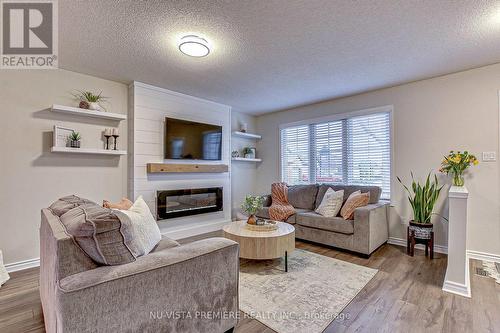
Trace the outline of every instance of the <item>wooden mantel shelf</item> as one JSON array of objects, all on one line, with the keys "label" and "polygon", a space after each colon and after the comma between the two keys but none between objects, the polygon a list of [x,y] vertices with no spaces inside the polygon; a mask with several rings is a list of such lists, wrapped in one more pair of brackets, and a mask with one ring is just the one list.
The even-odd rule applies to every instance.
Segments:
[{"label": "wooden mantel shelf", "polygon": [[221,173],[228,172],[228,165],[222,164],[175,164],[153,163],[147,163],[147,172],[150,173]]}]

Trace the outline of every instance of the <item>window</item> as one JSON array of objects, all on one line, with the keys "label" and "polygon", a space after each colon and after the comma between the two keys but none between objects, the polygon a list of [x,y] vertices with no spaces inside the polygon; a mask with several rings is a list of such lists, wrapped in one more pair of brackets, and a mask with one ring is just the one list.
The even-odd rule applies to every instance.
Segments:
[{"label": "window", "polygon": [[280,132],[281,142],[281,169],[282,181],[292,185],[300,184],[323,183],[354,185],[373,185],[382,187],[382,198],[390,199],[391,151],[391,128],[389,111],[360,116],[348,117],[343,119],[282,128]]},{"label": "window", "polygon": [[306,184],[310,183],[310,161],[309,126],[299,126],[287,128],[281,131],[281,158],[282,176],[283,180],[290,184]]},{"label": "window", "polygon": [[215,160],[220,159],[220,150],[222,138],[222,132],[204,132],[203,135],[203,159],[208,160]]}]

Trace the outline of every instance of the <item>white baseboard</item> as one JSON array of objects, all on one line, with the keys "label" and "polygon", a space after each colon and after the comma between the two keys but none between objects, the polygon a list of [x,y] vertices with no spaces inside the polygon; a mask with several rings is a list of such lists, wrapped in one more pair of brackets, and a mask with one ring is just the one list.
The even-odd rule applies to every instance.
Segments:
[{"label": "white baseboard", "polygon": [[455,282],[445,280],[442,289],[443,291],[451,293],[470,298],[471,294],[470,287],[464,284],[460,284]]},{"label": "white baseboard", "polygon": [[500,263],[500,255],[498,255],[487,253],[476,251],[471,250],[467,250],[467,257],[470,259],[474,259]]},{"label": "white baseboard", "polygon": [[200,225],[192,225],[185,228],[167,229],[161,230],[162,235],[169,237],[173,239],[177,240],[194,236],[215,231],[221,230],[223,226],[231,222],[232,221],[219,221]]},{"label": "white baseboard", "polygon": [[[388,241],[386,242],[389,244],[406,247],[407,245],[407,240],[405,239],[393,237],[389,237]],[[447,254],[448,250],[446,246],[438,245],[434,245],[434,252],[438,253]],[[423,244],[416,244],[415,248],[423,250],[425,249]]]},{"label": "white baseboard", "polygon": [[40,259],[38,258],[33,258],[35,259],[30,259],[18,262],[13,263],[5,264],[5,267],[8,273],[36,267],[39,267],[40,263]]}]

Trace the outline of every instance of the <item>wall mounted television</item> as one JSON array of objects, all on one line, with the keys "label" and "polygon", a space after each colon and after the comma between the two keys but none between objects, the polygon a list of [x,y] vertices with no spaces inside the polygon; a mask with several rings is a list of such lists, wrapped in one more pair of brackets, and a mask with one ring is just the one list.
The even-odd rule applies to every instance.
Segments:
[{"label": "wall mounted television", "polygon": [[164,159],[206,160],[222,160],[222,126],[195,122],[172,118],[165,118]]}]

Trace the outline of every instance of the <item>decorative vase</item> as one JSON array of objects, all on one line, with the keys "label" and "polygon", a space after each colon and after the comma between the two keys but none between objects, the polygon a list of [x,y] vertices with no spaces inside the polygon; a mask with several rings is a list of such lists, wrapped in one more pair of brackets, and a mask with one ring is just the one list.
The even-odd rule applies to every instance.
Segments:
[{"label": "decorative vase", "polygon": [[433,224],[431,223],[424,223],[416,222],[412,220],[409,224],[410,224],[410,231],[414,231],[415,235],[415,238],[422,239],[430,239],[431,237],[431,233],[433,230]]},{"label": "decorative vase", "polygon": [[464,186],[464,179],[463,175],[458,173],[454,173],[453,178],[453,185],[456,186]]},{"label": "decorative vase", "polygon": [[70,140],[70,147],[73,148],[80,148],[80,141],[78,140]]},{"label": "decorative vase", "polygon": [[85,109],[89,109],[89,103],[86,101],[80,101],[79,106],[79,108]]},{"label": "decorative vase", "polygon": [[101,109],[100,105],[96,102],[88,102],[89,107],[88,108],[88,109],[93,110],[100,111]]},{"label": "decorative vase", "polygon": [[247,222],[247,224],[255,225],[257,220],[256,216],[252,214],[252,215],[249,216]]}]

